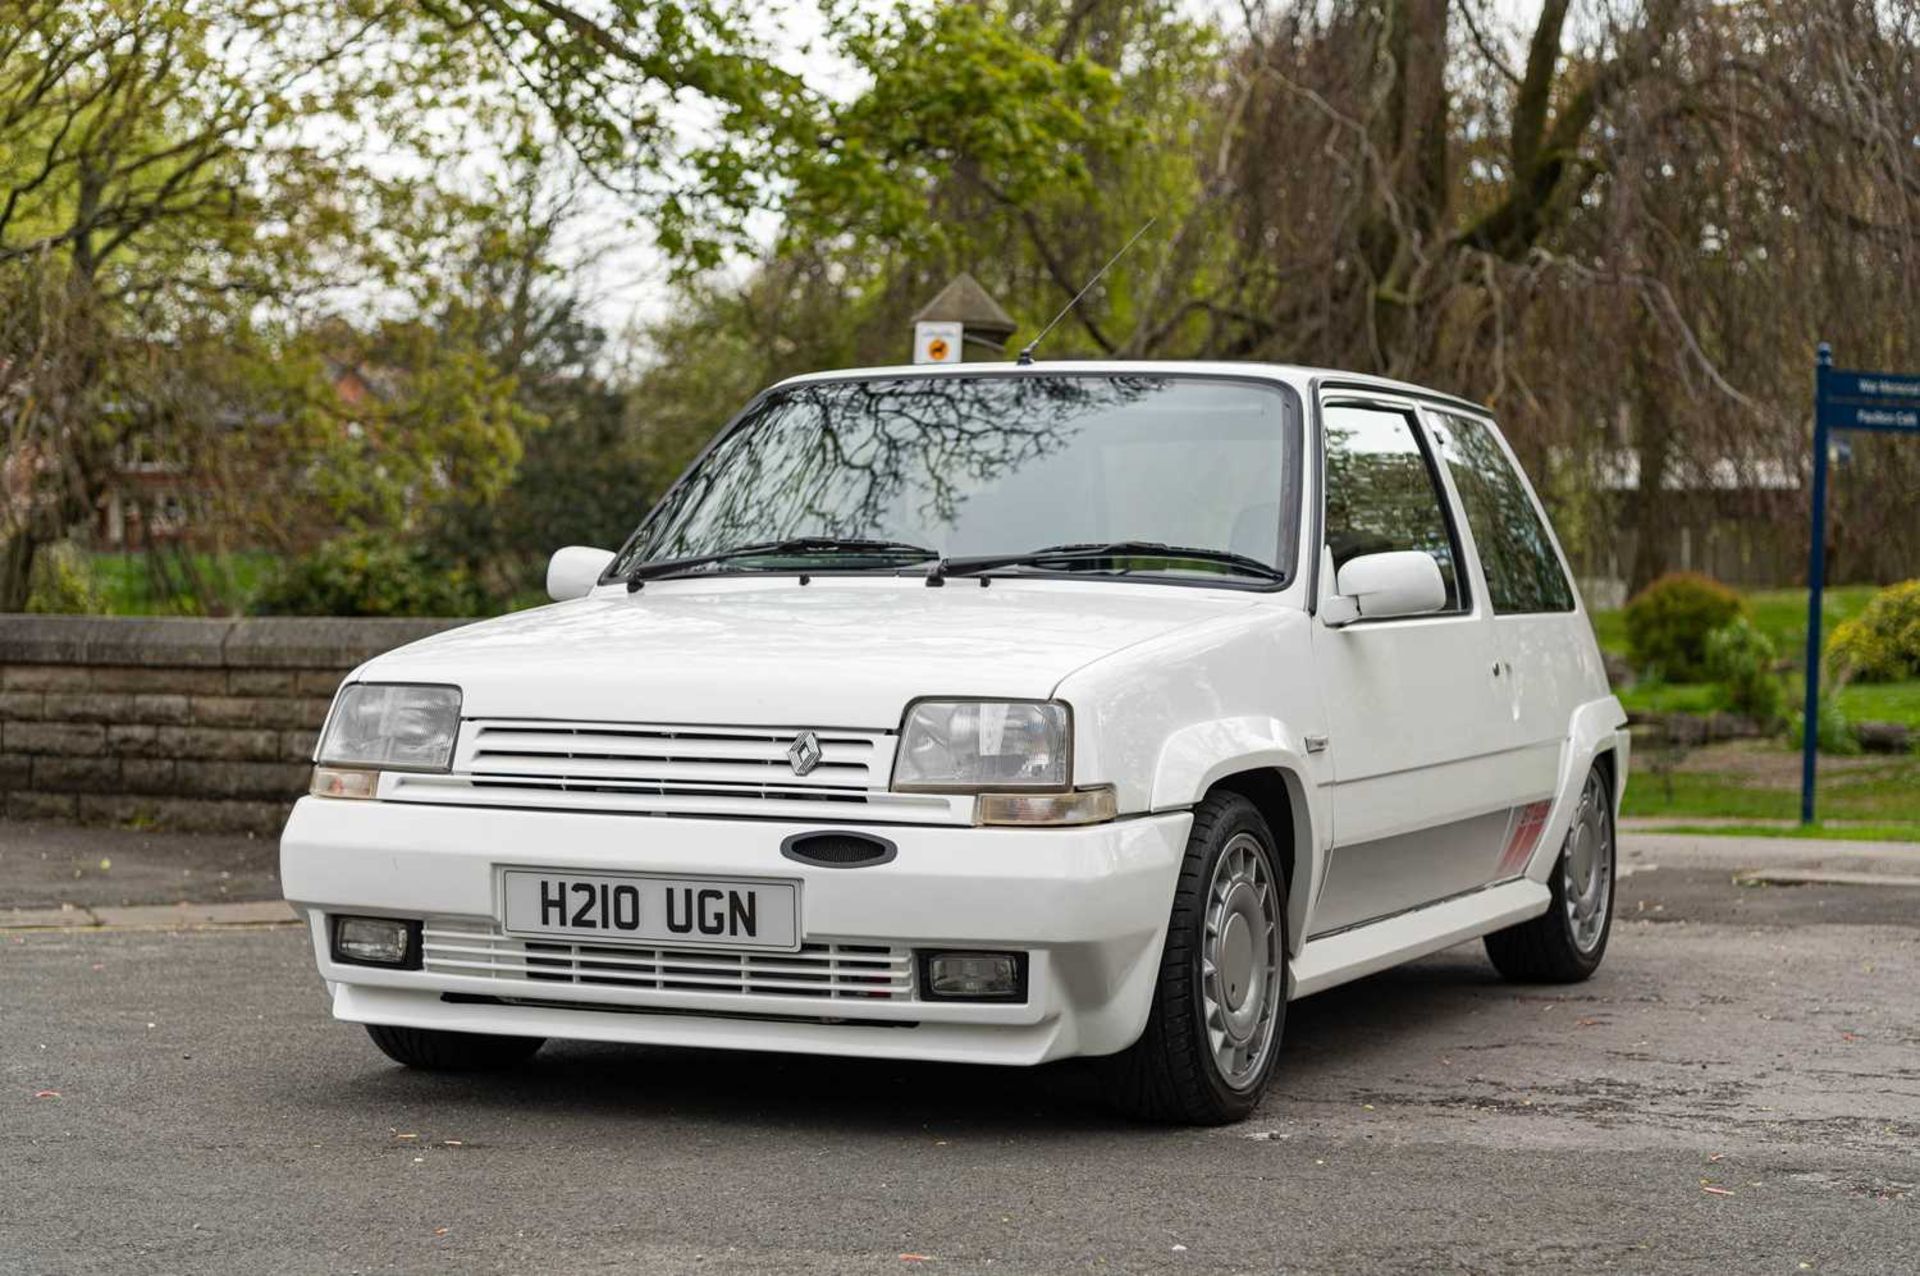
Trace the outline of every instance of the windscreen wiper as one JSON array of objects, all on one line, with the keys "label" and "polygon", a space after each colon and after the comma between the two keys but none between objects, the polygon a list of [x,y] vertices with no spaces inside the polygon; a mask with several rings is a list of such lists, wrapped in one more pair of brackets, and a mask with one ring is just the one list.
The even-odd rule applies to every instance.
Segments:
[{"label": "windscreen wiper", "polygon": [[1224,565],[1241,574],[1284,583],[1287,574],[1257,559],[1230,551],[1201,547],[1185,547],[1145,541],[1120,541],[1107,543],[1071,543],[1011,554],[939,559],[928,572],[927,584],[939,586],[948,575],[962,575],[1013,566],[1044,566],[1050,563],[1079,563],[1128,558],[1153,558]]},{"label": "windscreen wiper", "polygon": [[938,551],[899,541],[812,536],[753,543],[710,553],[641,563],[627,572],[624,577],[630,592],[639,589],[645,581],[670,576],[701,567],[744,558],[790,554],[838,554],[897,557],[921,560],[938,557]]}]

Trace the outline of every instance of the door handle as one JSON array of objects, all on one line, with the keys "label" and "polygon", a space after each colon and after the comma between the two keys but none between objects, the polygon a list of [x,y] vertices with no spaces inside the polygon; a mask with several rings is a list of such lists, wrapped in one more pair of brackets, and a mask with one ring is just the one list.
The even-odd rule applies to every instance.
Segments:
[{"label": "door handle", "polygon": [[1503,675],[1510,668],[1505,661],[1496,660],[1492,665],[1491,670],[1493,676],[1497,678]]}]

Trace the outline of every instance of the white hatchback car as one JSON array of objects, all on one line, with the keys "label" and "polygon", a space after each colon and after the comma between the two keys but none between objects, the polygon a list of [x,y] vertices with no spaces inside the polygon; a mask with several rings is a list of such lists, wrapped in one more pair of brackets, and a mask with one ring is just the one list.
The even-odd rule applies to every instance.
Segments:
[{"label": "white hatchback car", "polygon": [[618,553],[574,547],[554,555],[547,583],[558,604],[462,628],[375,658],[342,685],[281,846],[285,892],[306,917],[333,1008],[402,1064],[450,1068],[508,1065],[555,1038],[1021,1065],[1105,1055],[1124,1107],[1155,1119],[1220,1123],[1249,1113],[1271,1076],[1288,1001],[1480,935],[1499,970],[1520,980],[1575,981],[1594,972],[1609,939],[1616,811],[1628,769],[1626,722],[1545,516],[1485,409],[1405,384],[1291,366],[1061,363],[876,370],[795,378],[753,400],[666,495]]}]

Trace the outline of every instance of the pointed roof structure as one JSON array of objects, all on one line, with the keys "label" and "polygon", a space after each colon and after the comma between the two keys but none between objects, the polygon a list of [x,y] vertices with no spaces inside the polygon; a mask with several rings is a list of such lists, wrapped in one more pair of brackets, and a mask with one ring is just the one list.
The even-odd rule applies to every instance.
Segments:
[{"label": "pointed roof structure", "polygon": [[959,322],[966,338],[982,340],[996,346],[1003,346],[1018,326],[1017,322],[999,305],[969,273],[962,271],[937,296],[913,317],[913,322]]}]

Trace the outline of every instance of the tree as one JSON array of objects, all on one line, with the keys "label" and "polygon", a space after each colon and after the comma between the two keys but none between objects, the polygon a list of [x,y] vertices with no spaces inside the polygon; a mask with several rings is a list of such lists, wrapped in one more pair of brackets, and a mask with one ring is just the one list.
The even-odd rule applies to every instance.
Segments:
[{"label": "tree", "polygon": [[[790,370],[897,358],[908,314],[962,267],[1037,328],[1149,214],[1160,218],[1130,258],[1049,338],[1055,353],[1262,358],[1372,370],[1453,390],[1494,405],[1584,563],[1618,554],[1629,582],[1657,576],[1677,538],[1674,484],[1746,526],[1785,523],[1805,464],[1808,357],[1816,339],[1831,338],[1861,364],[1914,365],[1920,181],[1910,141],[1920,122],[1920,12],[1855,0],[1722,6],[1699,0],[1550,0],[1510,28],[1484,0],[1417,0],[1247,7],[1240,32],[1209,32],[1152,3],[1016,1],[872,17],[841,36],[871,89],[817,114],[819,147],[791,170],[781,246],[744,286],[700,281],[656,339],[666,354],[647,378],[648,434],[682,457],[714,426],[713,407]],[[1887,572],[1920,531],[1909,501],[1920,458],[1863,440],[1836,506],[1836,542],[1860,571]],[[1000,168],[1038,157],[1043,176]]]},{"label": "tree", "polygon": [[[314,309],[329,290],[359,286],[361,304],[403,278],[405,255],[444,230],[458,198],[436,179],[449,144],[435,133],[436,109],[459,112],[476,125],[500,124],[520,103],[485,101],[480,73],[490,62],[406,5],[352,0],[84,0],[17,0],[0,26],[0,306],[0,403],[7,429],[6,485],[0,507],[0,610],[21,607],[37,548],[88,522],[132,461],[190,475],[193,525],[219,549],[233,536],[290,547],[319,530],[313,483],[338,519],[396,522],[434,486],[496,493],[520,453],[510,377],[466,345],[429,338],[402,316],[316,325]],[[382,390],[355,406],[340,401],[341,370],[373,361]],[[377,173],[375,150],[414,156],[427,175]]]},{"label": "tree", "polygon": [[712,0],[417,0],[419,13],[446,38],[474,51],[488,78],[543,106],[548,127],[583,170],[630,201],[635,211],[647,217],[662,248],[683,269],[717,266],[727,251],[751,243],[750,218],[777,205],[784,177],[798,159],[815,150],[822,99],[773,60],[748,33],[750,7]]},{"label": "tree", "polygon": [[780,375],[825,367],[897,362],[906,350],[909,317],[958,271],[967,270],[1036,332],[1143,224],[1159,218],[1129,257],[1048,339],[1047,353],[1166,354],[1197,343],[1211,318],[1193,299],[1210,286],[1234,250],[1223,230],[1226,189],[1215,161],[1225,127],[1219,119],[1220,41],[1168,3],[1092,4],[1026,0],[1009,5],[953,6],[856,16],[839,29],[841,44],[871,90],[833,105],[820,128],[821,145],[794,169],[778,242],[743,286],[715,276],[688,280],[673,314],[649,336],[661,356],[643,374],[631,401],[656,476],[670,476],[707,439],[725,411]]},{"label": "tree", "polygon": [[[1241,79],[1254,126],[1238,142],[1243,242],[1274,244],[1236,279],[1232,303],[1247,321],[1210,350],[1366,368],[1455,390],[1495,405],[1536,475],[1557,471],[1554,498],[1581,507],[1596,550],[1610,546],[1622,519],[1632,533],[1629,581],[1657,576],[1677,519],[1665,482],[1700,484],[1711,471],[1745,486],[1746,515],[1781,516],[1759,488],[1804,465],[1808,357],[1818,337],[1841,332],[1894,367],[1912,362],[1916,263],[1910,247],[1920,205],[1909,139],[1916,119],[1913,12],[1852,0],[1730,6],[1669,0],[1587,7],[1547,2],[1517,39],[1504,39],[1478,0],[1401,0],[1255,17]],[[1598,476],[1638,470],[1638,495],[1611,508],[1592,495]]]},{"label": "tree", "polygon": [[135,453],[170,463],[195,446],[195,436],[258,405],[222,400],[216,392],[242,389],[247,378],[228,375],[214,351],[244,352],[256,335],[252,305],[299,287],[315,241],[343,226],[339,167],[285,135],[322,102],[312,84],[372,22],[332,23],[355,6],[280,5],[161,0],[144,4],[16,0],[0,28],[0,233],[0,379],[4,379],[9,484],[0,513],[0,610],[21,606],[36,548],[90,518],[120,465]]},{"label": "tree", "polygon": [[606,333],[590,317],[591,299],[583,288],[581,254],[562,260],[579,219],[577,171],[570,161],[530,145],[492,193],[477,197],[463,216],[458,246],[416,304],[444,344],[469,345],[500,371],[512,374],[520,442],[512,475],[495,489],[463,484],[427,511],[423,540],[442,561],[459,564],[502,602],[537,589],[550,552],[565,544],[615,545],[630,531],[660,480],[639,448],[611,362]]}]

